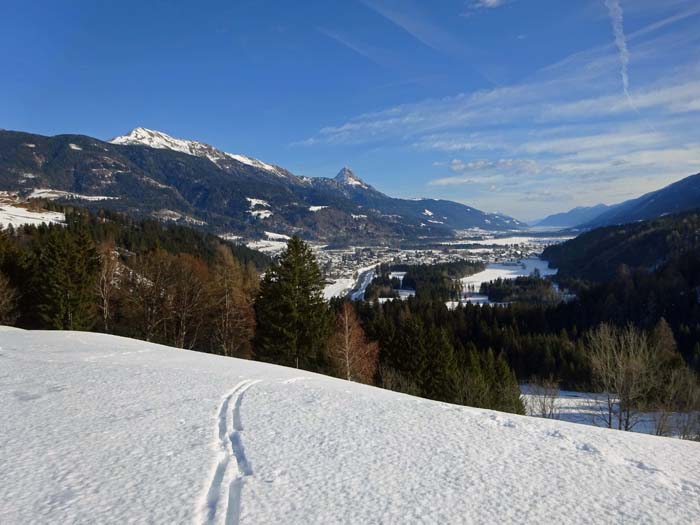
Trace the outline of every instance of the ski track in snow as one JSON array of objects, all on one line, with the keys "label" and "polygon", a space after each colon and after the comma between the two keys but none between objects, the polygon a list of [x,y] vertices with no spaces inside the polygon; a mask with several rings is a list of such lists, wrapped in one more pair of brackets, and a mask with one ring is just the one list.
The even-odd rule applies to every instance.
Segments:
[{"label": "ski track in snow", "polygon": [[316,524],[341,523],[629,523],[700,524],[700,449],[696,443],[434,402],[290,368],[194,352],[103,334],[0,329],[0,524],[22,524],[225,523]]},{"label": "ski track in snow", "polygon": [[[214,446],[219,452],[219,457],[213,470],[213,474],[201,504],[198,522],[206,525],[215,524],[235,525],[239,523],[240,511],[240,501],[244,477],[252,475],[252,469],[247,459],[240,434],[243,430],[240,409],[245,391],[260,380],[244,380],[239,383],[226,395],[219,408],[217,419],[217,438]],[[232,466],[235,460],[235,473]]]}]

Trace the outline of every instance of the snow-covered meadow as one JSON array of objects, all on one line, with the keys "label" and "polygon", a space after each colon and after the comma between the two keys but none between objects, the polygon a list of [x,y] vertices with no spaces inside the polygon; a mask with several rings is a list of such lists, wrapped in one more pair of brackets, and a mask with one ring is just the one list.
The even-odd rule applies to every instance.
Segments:
[{"label": "snow-covered meadow", "polygon": [[0,203],[0,229],[9,226],[18,227],[24,225],[33,225],[38,226],[44,223],[48,224],[53,223],[63,223],[65,219],[64,213],[45,211],[36,211],[9,203]]},{"label": "snow-covered meadow", "polygon": [[129,339],[90,333],[0,330],[0,470],[0,523],[401,523],[697,523],[700,518],[700,444],[444,404],[282,367],[185,351]]},{"label": "snow-covered meadow", "polygon": [[507,263],[489,263],[484,271],[472,275],[461,279],[464,290],[473,290],[477,293],[480,289],[481,285],[498,279],[514,279],[521,276],[530,276],[537,270],[541,276],[549,276],[557,274],[557,269],[549,268],[547,262],[538,258],[528,258],[517,262]]}]

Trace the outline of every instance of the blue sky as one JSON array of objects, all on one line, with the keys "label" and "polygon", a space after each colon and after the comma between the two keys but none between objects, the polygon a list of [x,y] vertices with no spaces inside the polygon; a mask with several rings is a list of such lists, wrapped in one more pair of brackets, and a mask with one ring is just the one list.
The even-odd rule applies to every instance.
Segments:
[{"label": "blue sky", "polygon": [[106,139],[139,126],[165,131],[173,136],[200,140],[234,153],[244,153],[310,176],[332,176],[345,164],[378,189],[395,196],[450,198],[490,211],[502,211],[527,220],[579,205],[619,202],[700,171],[700,5],[697,0],[415,0],[280,1],[252,0],[197,2],[123,0],[119,2],[5,2],[0,24],[2,80],[0,87],[0,127],[48,134],[81,133]]}]

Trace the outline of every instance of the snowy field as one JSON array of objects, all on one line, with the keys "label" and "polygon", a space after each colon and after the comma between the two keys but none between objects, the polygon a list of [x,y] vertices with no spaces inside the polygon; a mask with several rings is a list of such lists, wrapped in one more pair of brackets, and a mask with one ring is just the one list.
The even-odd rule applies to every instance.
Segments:
[{"label": "snowy field", "polygon": [[560,243],[573,238],[575,236],[567,235],[539,236],[529,236],[523,235],[503,237],[491,237],[487,235],[481,235],[477,238],[470,236],[465,237],[454,240],[441,242],[442,245],[450,245],[471,244],[489,246],[502,246],[525,245],[539,246],[543,248],[548,245]]},{"label": "snowy field", "polygon": [[355,278],[340,278],[331,283],[326,285],[324,289],[324,299],[329,300],[335,297],[344,297],[352,289],[355,284]]},{"label": "snowy field", "polygon": [[0,204],[0,229],[12,225],[14,228],[22,225],[40,225],[43,223],[63,223],[65,219],[64,213],[45,211],[32,211],[26,208],[9,204]]},{"label": "snowy field", "polygon": [[76,332],[4,331],[0,333],[0,470],[0,523],[304,523],[697,523],[700,519],[700,444],[438,403],[291,369],[197,353],[111,336]]},{"label": "snowy field", "polygon": [[[606,426],[606,419],[607,414],[606,399],[604,395],[586,392],[559,390],[553,400],[553,418],[563,421],[600,427]],[[631,431],[646,434],[655,434],[656,426],[656,418],[654,412],[636,413],[634,417],[635,423]],[[521,385],[521,391],[528,415],[537,415],[538,404],[536,399],[538,395],[534,393],[529,385]]]},{"label": "snowy field", "polygon": [[461,279],[461,281],[465,290],[473,289],[477,293],[483,283],[487,283],[499,278],[504,279],[514,279],[521,276],[528,276],[533,274],[535,270],[539,270],[541,276],[548,276],[557,274],[557,269],[549,268],[547,262],[538,258],[528,258],[516,263],[489,263],[486,270]]}]

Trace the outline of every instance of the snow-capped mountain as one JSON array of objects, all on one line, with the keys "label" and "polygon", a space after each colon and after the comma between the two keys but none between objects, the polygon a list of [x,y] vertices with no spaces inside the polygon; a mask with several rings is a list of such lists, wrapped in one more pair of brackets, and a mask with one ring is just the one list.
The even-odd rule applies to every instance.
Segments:
[{"label": "snow-capped mountain", "polygon": [[244,155],[225,152],[207,144],[198,141],[175,138],[161,131],[151,130],[141,127],[137,127],[127,134],[113,138],[109,142],[113,144],[124,145],[139,145],[181,152],[194,156],[207,158],[223,169],[232,160],[282,176],[287,176],[286,171],[278,167]]},{"label": "snow-capped mountain", "polygon": [[340,171],[335,177],[334,180],[342,184],[350,186],[356,186],[364,189],[368,189],[370,187],[361,179],[348,167],[343,167]]},{"label": "snow-capped mountain", "polygon": [[333,178],[314,178],[297,176],[281,167],[240,154],[231,154],[199,141],[176,138],[159,131],[137,128],[106,143],[91,137],[76,135],[45,136],[11,131],[0,131],[0,190],[17,192],[24,197],[32,196],[73,202],[91,208],[111,208],[139,216],[146,216],[196,226],[226,237],[264,238],[266,230],[286,235],[302,234],[305,238],[338,244],[355,243],[384,243],[451,238],[457,230],[473,228],[495,231],[514,230],[525,226],[511,217],[484,213],[464,204],[443,200],[409,200],[390,197],[364,181],[347,166]]}]

